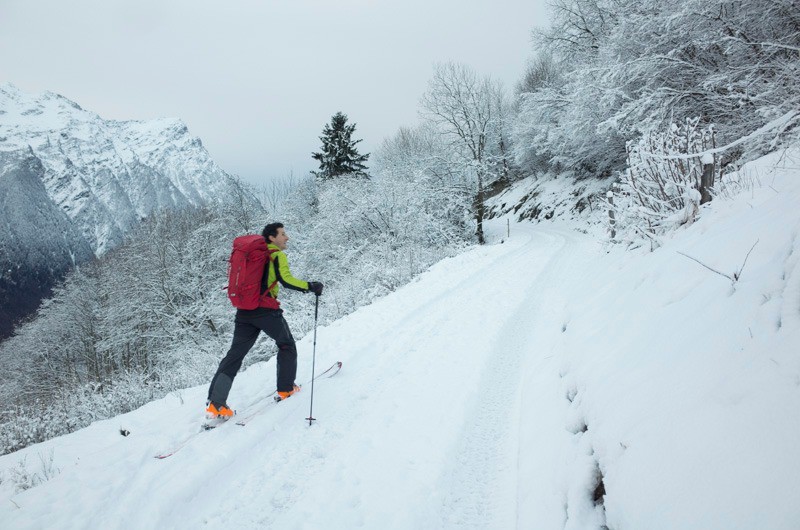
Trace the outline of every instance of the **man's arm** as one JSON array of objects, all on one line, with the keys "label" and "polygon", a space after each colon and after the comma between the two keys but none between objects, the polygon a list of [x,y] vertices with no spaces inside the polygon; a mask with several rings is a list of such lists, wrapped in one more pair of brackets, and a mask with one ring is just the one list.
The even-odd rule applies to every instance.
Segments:
[{"label": "man's arm", "polygon": [[274,255],[274,269],[276,274],[276,278],[284,287],[295,290],[305,292],[309,291],[308,281],[298,279],[293,276],[290,270],[287,256],[282,252],[276,252]]}]

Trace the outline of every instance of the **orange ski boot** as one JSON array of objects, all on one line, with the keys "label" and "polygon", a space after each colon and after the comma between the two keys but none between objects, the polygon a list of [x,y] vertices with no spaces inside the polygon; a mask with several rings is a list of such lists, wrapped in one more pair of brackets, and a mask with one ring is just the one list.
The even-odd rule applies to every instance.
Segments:
[{"label": "orange ski boot", "polygon": [[206,417],[209,419],[221,418],[226,420],[230,418],[234,415],[234,411],[230,409],[227,405],[216,405],[212,402],[209,402],[206,411]]},{"label": "orange ski boot", "polygon": [[295,384],[294,383],[292,391],[277,391],[276,394],[275,401],[281,401],[300,391],[301,387]]}]

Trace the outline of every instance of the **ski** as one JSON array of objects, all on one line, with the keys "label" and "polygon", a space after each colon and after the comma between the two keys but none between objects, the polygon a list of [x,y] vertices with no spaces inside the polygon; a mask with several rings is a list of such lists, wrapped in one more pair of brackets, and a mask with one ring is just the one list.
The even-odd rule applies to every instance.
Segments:
[{"label": "ski", "polygon": [[[249,414],[236,421],[236,425],[240,426],[244,426],[254,418],[262,413],[270,407],[271,405],[276,404],[282,401],[277,396],[275,391],[270,396],[274,396],[274,400],[263,405]],[[313,378],[316,380],[324,377],[327,378],[333,377],[340,370],[342,365],[341,361],[337,361],[327,369]]]},{"label": "ski", "polygon": [[[220,426],[230,421],[230,418],[225,419],[223,418],[215,418],[211,419],[207,419],[201,426],[202,430],[211,430]],[[236,413],[234,410],[234,416]]]},{"label": "ski", "polygon": [[[175,446],[169,451],[155,455],[154,458],[159,459],[165,459],[175,454],[192,441],[196,436],[205,432],[221,426],[231,420],[225,420],[216,419],[212,420],[207,420],[201,424],[200,430],[190,435]],[[263,398],[256,403],[260,406],[237,421],[236,424],[240,426],[244,426],[254,418],[266,411],[271,405],[281,402],[274,399],[278,392],[274,391]],[[338,361],[322,372],[313,377],[313,381],[324,377],[328,378],[333,376],[340,371],[342,365],[342,361]]]}]

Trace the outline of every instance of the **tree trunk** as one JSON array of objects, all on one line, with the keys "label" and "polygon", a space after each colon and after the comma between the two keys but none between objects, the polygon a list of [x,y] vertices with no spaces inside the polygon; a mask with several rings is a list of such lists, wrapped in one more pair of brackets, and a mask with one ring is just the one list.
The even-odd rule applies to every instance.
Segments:
[{"label": "tree trunk", "polygon": [[507,186],[510,182],[509,172],[509,166],[506,152],[505,143],[503,137],[501,136],[499,145],[502,157],[503,170],[502,177],[503,181]]},{"label": "tree trunk", "polygon": [[476,199],[475,209],[477,225],[476,235],[477,235],[479,244],[485,244],[485,240],[483,228],[483,221],[485,213],[484,199],[483,176],[479,170],[478,177],[478,187]]},{"label": "tree trunk", "polygon": [[614,207],[613,196],[613,192],[608,190],[607,195],[607,199],[609,207],[608,213],[609,217],[609,229],[611,240],[615,239],[616,235],[615,224],[616,224]]}]

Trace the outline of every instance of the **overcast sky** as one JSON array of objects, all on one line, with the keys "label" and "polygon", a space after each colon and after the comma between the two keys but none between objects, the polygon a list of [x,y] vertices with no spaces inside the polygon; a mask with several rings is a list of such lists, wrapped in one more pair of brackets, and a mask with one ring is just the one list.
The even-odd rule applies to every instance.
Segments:
[{"label": "overcast sky", "polygon": [[437,62],[456,61],[502,81],[509,90],[519,80],[532,53],[531,29],[548,25],[546,0],[62,0],[0,0],[0,82],[9,81],[25,92],[54,91],[107,119],[146,119],[177,116],[187,124],[192,134],[200,137],[216,161],[227,171],[254,183],[293,172],[297,175],[317,168],[310,153],[319,149],[321,129],[334,113],[341,110],[357,125],[356,138],[362,138],[361,152],[370,152],[400,127],[418,122],[418,102]]}]

